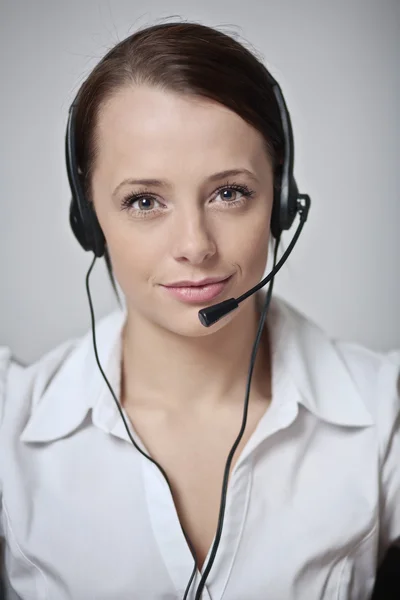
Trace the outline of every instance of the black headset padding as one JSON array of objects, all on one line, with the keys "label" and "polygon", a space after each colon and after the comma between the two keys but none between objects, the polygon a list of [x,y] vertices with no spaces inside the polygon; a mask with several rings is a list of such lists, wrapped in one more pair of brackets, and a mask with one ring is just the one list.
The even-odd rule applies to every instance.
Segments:
[{"label": "black headset padding", "polygon": [[294,146],[293,135],[290,117],[282,92],[279,85],[269,72],[268,76],[270,80],[280,112],[282,127],[285,141],[284,146],[284,157],[283,164],[278,167],[277,172],[278,179],[275,183],[277,188],[274,193],[274,197],[271,221],[271,231],[275,239],[279,237],[282,231],[290,229],[296,216],[298,209],[298,200],[299,194],[297,185],[293,174],[294,164]]},{"label": "black headset padding", "polygon": [[75,133],[75,115],[76,105],[74,100],[70,108],[67,127],[66,142],[66,158],[67,172],[72,195],[70,206],[69,217],[71,227],[75,236],[85,251],[93,251],[97,258],[104,255],[105,247],[105,239],[92,204],[88,202],[84,195],[77,164],[76,156]]}]

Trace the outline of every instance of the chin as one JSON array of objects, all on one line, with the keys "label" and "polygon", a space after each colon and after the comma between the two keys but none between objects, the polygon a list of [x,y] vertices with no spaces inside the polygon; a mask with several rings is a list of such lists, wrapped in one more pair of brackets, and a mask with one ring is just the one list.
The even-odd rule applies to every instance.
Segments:
[{"label": "chin", "polygon": [[200,321],[198,315],[199,310],[211,304],[210,302],[203,307],[199,306],[183,306],[181,310],[175,310],[170,312],[170,319],[164,317],[169,311],[164,312],[161,318],[157,320],[158,325],[167,330],[179,335],[186,337],[203,337],[211,335],[222,329],[235,318],[236,310],[221,319],[211,326],[207,327],[203,326]]}]

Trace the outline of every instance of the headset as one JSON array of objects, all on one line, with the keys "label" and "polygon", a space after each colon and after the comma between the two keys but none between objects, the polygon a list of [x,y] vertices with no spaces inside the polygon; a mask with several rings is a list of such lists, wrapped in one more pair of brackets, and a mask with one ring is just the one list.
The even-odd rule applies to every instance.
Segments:
[{"label": "headset", "polygon": [[[222,532],[230,467],[237,447],[243,435],[246,425],[252,375],[256,357],[272,295],[274,277],[287,260],[295,245],[307,219],[311,203],[309,195],[299,193],[294,176],[294,145],[291,119],[280,86],[267,70],[267,75],[272,87],[279,111],[284,137],[284,156],[283,163],[277,174],[278,180],[275,184],[270,228],[275,241],[273,268],[270,273],[255,286],[237,298],[232,298],[202,309],[197,313],[202,326],[209,327],[233,310],[243,301],[268,283],[270,283],[262,310],[256,337],[252,351],[248,375],[241,428],[228,456],[224,473],[218,523],[215,537],[209,559],[200,580],[194,600],[201,600],[201,595],[216,555]],[[76,138],[75,123],[78,94],[69,109],[65,140],[66,161],[67,173],[72,195],[69,216],[71,228],[77,240],[84,250],[94,252],[94,257],[86,277],[86,286],[91,316],[93,344],[96,362],[116,404],[129,438],[138,451],[157,466],[166,480],[172,494],[172,489],[167,475],[162,467],[139,447],[134,440],[120,404],[101,366],[98,355],[95,328],[95,319],[89,284],[89,278],[96,260],[105,254],[106,242],[95,212],[92,205],[85,196],[76,157]],[[291,241],[278,263],[276,263],[278,247],[282,232],[290,229],[297,214],[300,221]],[[187,600],[192,582],[196,575],[197,565],[197,558],[189,538],[181,524],[182,531],[194,558],[194,567],[182,600]]]}]

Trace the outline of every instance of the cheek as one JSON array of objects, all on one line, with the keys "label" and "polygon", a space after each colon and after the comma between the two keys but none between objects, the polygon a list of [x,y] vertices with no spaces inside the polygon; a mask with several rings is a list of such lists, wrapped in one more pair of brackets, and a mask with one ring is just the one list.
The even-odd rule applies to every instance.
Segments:
[{"label": "cheek", "polygon": [[270,235],[270,210],[267,206],[261,210],[255,211],[241,222],[240,227],[236,227],[230,241],[232,256],[235,256],[239,265],[249,276],[258,275],[265,267],[267,261]]},{"label": "cheek", "polygon": [[141,283],[150,281],[155,277],[162,262],[162,257],[165,256],[165,250],[161,245],[163,239],[159,236],[152,236],[150,231],[143,232],[132,223],[120,221],[110,225],[104,233],[107,240],[107,244],[113,267],[114,274],[124,293],[130,295]]}]

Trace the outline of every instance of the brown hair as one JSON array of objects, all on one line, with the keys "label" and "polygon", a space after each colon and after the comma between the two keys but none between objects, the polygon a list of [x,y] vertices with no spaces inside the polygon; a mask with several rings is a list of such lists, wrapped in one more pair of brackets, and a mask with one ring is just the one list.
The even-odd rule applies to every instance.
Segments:
[{"label": "brown hair", "polygon": [[[87,200],[92,201],[91,178],[97,151],[96,124],[99,112],[110,97],[122,86],[146,84],[181,94],[193,95],[213,100],[231,109],[262,134],[265,141],[265,148],[275,172],[282,160],[284,149],[284,137],[278,108],[266,68],[258,58],[243,45],[230,36],[214,28],[192,22],[174,22],[155,25],[135,32],[112,48],[96,66],[81,86],[76,99],[76,154],[78,167],[81,173],[83,186]],[[115,289],[109,254],[106,247],[105,258],[112,284]]]}]

